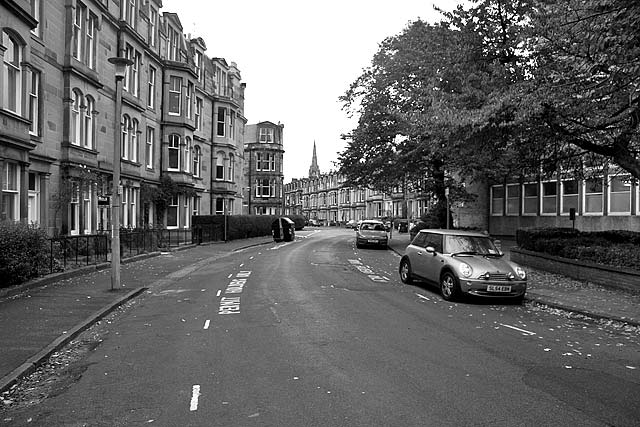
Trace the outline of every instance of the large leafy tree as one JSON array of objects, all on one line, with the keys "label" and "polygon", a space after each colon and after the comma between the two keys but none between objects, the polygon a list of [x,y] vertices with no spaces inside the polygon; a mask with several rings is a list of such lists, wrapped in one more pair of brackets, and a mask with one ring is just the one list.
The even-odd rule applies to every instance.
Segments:
[{"label": "large leafy tree", "polygon": [[433,26],[421,21],[411,22],[403,32],[384,41],[369,67],[351,86],[342,98],[346,109],[359,115],[358,127],[348,136],[349,144],[340,157],[340,170],[351,184],[386,189],[393,185],[419,180],[423,190],[442,201],[445,187],[452,187],[454,195],[464,193],[459,183],[469,179],[479,178],[499,181],[509,177],[551,175],[561,171],[577,174],[600,172],[587,166],[617,167],[640,178],[639,109],[640,81],[640,3],[619,0],[471,0],[472,7],[466,9],[461,6],[449,13],[443,12],[443,21]]},{"label": "large leafy tree", "polygon": [[445,20],[435,26],[419,20],[409,24],[403,32],[384,41],[373,59],[372,64],[351,86],[342,99],[346,108],[359,115],[358,126],[349,137],[347,149],[340,155],[340,170],[351,184],[388,189],[391,185],[410,182],[439,201],[444,200],[445,188],[449,187],[454,197],[462,197],[464,192],[462,184],[466,178],[510,173],[521,146],[510,142],[517,129],[511,123],[516,110],[507,101],[511,100],[510,87],[528,77],[529,62],[519,52],[524,51],[528,28],[522,11],[530,7],[529,2],[504,2],[488,1],[469,11],[459,8],[451,14],[444,14]]},{"label": "large leafy tree", "polygon": [[540,0],[532,19],[537,43],[532,55],[536,66],[528,87],[521,88],[524,94],[519,112],[522,123],[541,128],[550,133],[558,152],[574,154],[583,165],[599,164],[616,166],[640,179],[640,2],[624,0]]}]

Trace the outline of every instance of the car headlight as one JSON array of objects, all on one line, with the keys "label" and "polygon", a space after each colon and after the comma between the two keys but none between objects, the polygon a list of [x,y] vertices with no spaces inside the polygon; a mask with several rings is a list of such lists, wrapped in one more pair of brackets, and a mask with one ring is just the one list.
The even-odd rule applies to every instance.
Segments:
[{"label": "car headlight", "polygon": [[472,269],[469,265],[465,263],[461,263],[459,267],[460,273],[465,277],[470,277],[472,274]]},{"label": "car headlight", "polygon": [[519,276],[519,278],[524,280],[526,277],[526,273],[524,269],[518,266],[515,270],[517,275]]}]

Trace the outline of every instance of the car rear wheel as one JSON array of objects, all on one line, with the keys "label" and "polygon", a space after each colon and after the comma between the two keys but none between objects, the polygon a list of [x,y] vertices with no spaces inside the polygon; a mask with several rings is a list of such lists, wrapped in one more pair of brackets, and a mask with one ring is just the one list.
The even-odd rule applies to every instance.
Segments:
[{"label": "car rear wheel", "polygon": [[411,266],[409,260],[405,259],[403,259],[400,264],[399,271],[400,277],[402,282],[406,284],[411,284],[413,280]]},{"label": "car rear wheel", "polygon": [[460,294],[460,290],[457,278],[450,272],[446,272],[442,274],[440,282],[440,287],[441,293],[444,299],[448,301],[453,301],[459,298]]}]

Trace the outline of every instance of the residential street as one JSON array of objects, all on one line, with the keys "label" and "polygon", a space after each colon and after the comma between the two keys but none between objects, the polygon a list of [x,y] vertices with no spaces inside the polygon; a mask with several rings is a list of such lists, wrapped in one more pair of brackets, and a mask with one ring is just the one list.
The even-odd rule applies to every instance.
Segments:
[{"label": "residential street", "polygon": [[[0,408],[0,423],[13,426],[127,426],[144,425],[173,426],[444,426],[477,425],[506,426],[522,425],[631,426],[640,423],[640,339],[636,328],[623,329],[586,319],[568,318],[530,303],[521,306],[498,301],[445,302],[435,288],[425,284],[403,285],[398,276],[399,255],[391,250],[355,249],[353,231],[337,228],[303,230],[294,242],[260,245],[220,255],[213,246],[204,246],[143,261],[123,276],[131,287],[147,285],[149,289],[79,337],[72,357],[27,385],[35,390],[26,401]],[[157,278],[151,283],[135,283],[135,268],[143,267]]]}]

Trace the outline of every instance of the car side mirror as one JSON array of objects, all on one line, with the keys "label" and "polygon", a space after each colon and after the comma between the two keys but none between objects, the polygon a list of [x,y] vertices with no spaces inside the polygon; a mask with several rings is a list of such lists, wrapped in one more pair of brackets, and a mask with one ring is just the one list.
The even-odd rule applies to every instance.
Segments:
[{"label": "car side mirror", "polygon": [[436,254],[435,248],[431,246],[427,246],[425,249],[427,253],[430,253],[434,255]]}]

